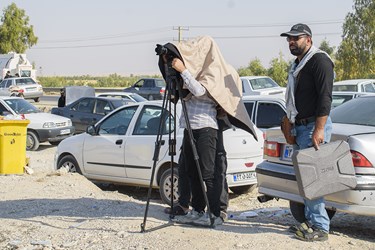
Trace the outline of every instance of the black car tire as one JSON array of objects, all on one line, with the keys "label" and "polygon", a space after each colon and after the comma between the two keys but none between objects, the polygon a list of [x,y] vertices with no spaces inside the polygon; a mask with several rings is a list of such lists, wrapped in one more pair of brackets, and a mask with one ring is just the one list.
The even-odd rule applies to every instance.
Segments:
[{"label": "black car tire", "polygon": [[[301,203],[298,203],[293,201],[289,201],[290,206],[290,210],[293,216],[297,221],[301,223],[306,221],[304,209],[305,209],[305,205]],[[328,215],[331,220],[334,216],[336,212],[335,210],[327,209],[326,210]]]},{"label": "black car tire", "polygon": [[77,173],[82,174],[82,173],[78,164],[75,158],[71,155],[66,155],[59,160],[57,165],[57,169],[59,169],[63,167],[68,169],[68,172]]},{"label": "black car tire", "polygon": [[30,151],[34,151],[38,149],[40,144],[37,136],[34,132],[30,131],[27,131],[26,144],[26,150]]},{"label": "black car tire", "polygon": [[40,100],[39,96],[38,98],[34,98],[35,103],[36,102],[39,102]]},{"label": "black car tire", "polygon": [[252,184],[252,185],[239,186],[233,187],[228,188],[235,194],[240,195],[245,194],[251,192],[255,189],[257,185],[256,184]]},{"label": "black car tire", "polygon": [[[159,189],[161,198],[164,203],[169,205],[170,207],[171,203],[171,199],[172,183],[172,172],[170,168],[166,169],[161,176],[160,181],[160,185]],[[179,195],[178,194],[178,173],[177,169],[174,169],[174,173],[173,176],[174,180],[173,187],[173,194],[174,200],[173,198],[173,203],[175,206],[178,202]]]}]

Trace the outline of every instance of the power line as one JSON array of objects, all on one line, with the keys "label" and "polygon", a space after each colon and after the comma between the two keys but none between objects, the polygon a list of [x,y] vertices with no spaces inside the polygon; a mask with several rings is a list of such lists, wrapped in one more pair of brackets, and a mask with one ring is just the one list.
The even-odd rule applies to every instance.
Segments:
[{"label": "power line", "polygon": [[39,42],[42,43],[59,43],[78,42],[93,41],[98,40],[102,40],[116,38],[132,37],[142,35],[148,34],[152,34],[164,32],[170,32],[170,27],[160,27],[162,28],[155,29],[138,31],[132,32],[115,34],[98,36],[82,38],[76,38],[61,40],[43,40]]},{"label": "power line", "polygon": [[[100,47],[115,46],[131,45],[136,44],[143,44],[147,43],[156,42],[155,40],[144,40],[142,41],[135,41],[131,42],[115,43],[102,44],[86,45],[80,45],[64,46],[60,46],[42,47],[34,47],[30,49],[33,49],[39,50],[46,49],[65,49],[84,48]],[[160,40],[166,41],[171,40],[173,39],[164,38]]]},{"label": "power line", "polygon": [[[281,27],[293,25],[294,23],[293,24],[289,23],[274,23],[272,24],[261,24],[233,25],[211,25],[205,26],[201,25],[191,26],[187,26],[185,27],[194,28],[260,28],[271,27],[269,28],[276,27]],[[319,21],[305,22],[303,23],[307,23],[310,25],[314,25],[321,24],[319,25],[332,24],[342,24],[344,20],[329,20],[325,21]]]}]

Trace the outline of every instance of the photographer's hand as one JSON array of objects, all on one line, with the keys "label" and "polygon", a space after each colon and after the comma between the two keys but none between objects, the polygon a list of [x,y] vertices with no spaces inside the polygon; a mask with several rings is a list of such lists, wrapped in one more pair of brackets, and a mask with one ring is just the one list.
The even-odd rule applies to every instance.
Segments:
[{"label": "photographer's hand", "polygon": [[177,71],[180,73],[182,73],[185,69],[186,71],[186,68],[181,60],[177,58],[174,58],[172,62],[172,67]]}]

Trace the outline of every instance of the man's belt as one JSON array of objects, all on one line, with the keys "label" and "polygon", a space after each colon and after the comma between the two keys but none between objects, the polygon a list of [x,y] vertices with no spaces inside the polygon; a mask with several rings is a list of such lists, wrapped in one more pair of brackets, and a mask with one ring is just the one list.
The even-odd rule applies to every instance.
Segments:
[{"label": "man's belt", "polygon": [[316,118],[317,117],[313,116],[311,117],[300,119],[296,119],[295,122],[296,125],[302,125],[306,126],[308,123],[315,122]]}]

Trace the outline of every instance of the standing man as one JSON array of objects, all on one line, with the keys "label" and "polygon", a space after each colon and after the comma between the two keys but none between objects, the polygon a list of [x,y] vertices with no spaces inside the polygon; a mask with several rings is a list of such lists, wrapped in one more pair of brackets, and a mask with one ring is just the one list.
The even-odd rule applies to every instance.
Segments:
[{"label": "standing man", "polygon": [[65,107],[66,101],[65,89],[63,88],[61,88],[60,91],[60,96],[58,100],[58,107]]},{"label": "standing man", "polygon": [[218,137],[218,125],[216,117],[217,113],[216,108],[217,104],[208,94],[206,90],[191,74],[180,59],[174,58],[172,62],[172,66],[176,71],[180,73],[184,82],[184,86],[190,91],[192,95],[189,100],[185,101],[186,105],[187,115],[182,112],[180,122],[180,127],[185,128],[182,146],[182,161],[181,165],[187,167],[191,187],[192,197],[192,205],[193,209],[183,217],[177,218],[179,222],[185,223],[210,224],[210,215],[204,213],[206,204],[195,162],[194,155],[190,142],[185,120],[186,116],[190,123],[195,144],[199,158],[200,169],[204,183],[206,188],[206,192],[211,212],[215,221],[215,225],[222,224],[222,219],[220,218],[219,197],[217,194],[215,178],[215,169],[216,149]]},{"label": "standing man", "polygon": [[[291,67],[288,77],[288,82],[286,95],[287,107],[287,115],[291,123],[293,123],[296,140],[294,147],[296,150],[310,147],[314,147],[318,150],[320,144],[330,142],[332,123],[329,116],[331,107],[332,95],[332,89],[334,77],[334,65],[328,54],[313,46],[311,29],[305,24],[300,23],[293,26],[289,32],[282,33],[281,36],[286,37],[290,51],[296,58]],[[304,199],[306,222],[290,228],[295,232],[296,238],[306,241],[323,241],[328,239],[330,220],[325,209],[325,202],[323,197],[313,200]]]}]

